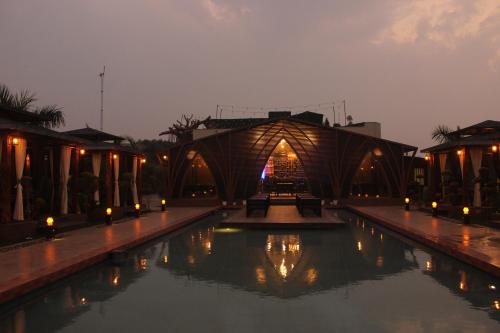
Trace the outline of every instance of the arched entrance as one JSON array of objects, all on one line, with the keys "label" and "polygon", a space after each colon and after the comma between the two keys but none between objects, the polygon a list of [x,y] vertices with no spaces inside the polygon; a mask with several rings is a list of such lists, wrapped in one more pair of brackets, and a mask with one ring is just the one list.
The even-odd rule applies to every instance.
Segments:
[{"label": "arched entrance", "polygon": [[282,138],[276,146],[269,156],[261,175],[259,187],[262,192],[269,193],[274,196],[293,195],[296,193],[301,193],[308,192],[309,188],[309,184],[306,175],[303,164],[296,152],[284,137]]},{"label": "arched entrance", "polygon": [[185,198],[215,198],[217,195],[217,189],[215,181],[211,171],[202,155],[193,150],[188,152],[187,157],[189,161],[183,180],[182,192],[181,195]]}]

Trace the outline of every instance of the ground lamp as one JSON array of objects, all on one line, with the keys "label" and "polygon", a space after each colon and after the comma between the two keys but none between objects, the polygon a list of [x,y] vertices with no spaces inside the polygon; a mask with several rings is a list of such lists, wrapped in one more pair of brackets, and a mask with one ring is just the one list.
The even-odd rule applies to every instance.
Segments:
[{"label": "ground lamp", "polygon": [[140,208],[141,208],[139,203],[136,203],[134,207],[135,209],[135,214],[138,219],[140,216]]},{"label": "ground lamp", "polygon": [[46,218],[45,233],[47,240],[49,240],[55,238],[56,231],[54,218],[50,216]]},{"label": "ground lamp", "polygon": [[463,220],[464,224],[469,224],[470,222],[470,209],[466,206],[464,207],[463,208]]},{"label": "ground lamp", "polygon": [[410,210],[410,199],[409,197],[405,197],[404,202],[405,200],[405,210],[408,211]]},{"label": "ground lamp", "polygon": [[438,208],[437,210],[438,205],[436,201],[433,201],[431,205],[432,207],[432,215],[433,217],[437,217],[438,213]]},{"label": "ground lamp", "polygon": [[165,211],[166,207],[166,201],[167,200],[163,199],[161,201],[161,211]]},{"label": "ground lamp", "polygon": [[105,212],[105,222],[107,226],[108,224],[108,226],[112,224],[112,210],[111,208],[107,208]]}]

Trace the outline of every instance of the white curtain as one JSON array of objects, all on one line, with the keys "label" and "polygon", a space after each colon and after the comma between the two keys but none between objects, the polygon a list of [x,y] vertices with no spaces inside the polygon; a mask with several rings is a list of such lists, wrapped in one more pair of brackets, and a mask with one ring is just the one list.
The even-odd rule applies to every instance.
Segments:
[{"label": "white curtain", "polygon": [[119,160],[120,156],[118,155],[113,159],[114,163],[114,206],[116,207],[120,207],[120,201],[119,184],[119,180],[118,182],[119,176]]},{"label": "white curtain", "polygon": [[71,156],[71,147],[63,146],[61,147],[60,166],[61,188],[61,214],[68,214],[68,185],[70,168]]},{"label": "white curtain", "polygon": [[459,155],[460,171],[461,169],[462,181],[464,178],[464,163],[466,151],[465,149],[462,149],[460,154]]},{"label": "white curtain", "polygon": [[446,169],[447,153],[443,153],[439,154],[439,160],[441,176],[442,192],[442,197],[444,200],[445,194],[445,190],[443,173]]},{"label": "white curtain", "polygon": [[[92,163],[93,175],[99,179],[101,163],[101,153],[97,152],[99,153],[93,153],[92,156]],[[98,186],[97,189],[94,193],[94,201],[98,204],[100,203],[100,199],[99,188]]]},{"label": "white curtain", "polygon": [[[479,170],[481,166],[482,156],[483,156],[483,152],[482,148],[476,147],[472,148],[471,148],[469,152],[470,154],[472,165],[474,176],[475,178],[479,177]],[[478,183],[474,183],[474,193],[473,206],[476,207],[481,207],[481,200],[480,183],[476,182]]]},{"label": "white curtain", "polygon": [[27,143],[25,139],[18,139],[18,143],[14,146],[15,154],[15,167],[17,183],[16,187],[17,187],[15,204],[14,208],[13,217],[14,220],[23,221],[24,219],[23,194],[21,182],[23,175],[24,168],[26,156]]},{"label": "white curtain", "polygon": [[133,201],[134,204],[139,203],[136,180],[137,176],[137,166],[138,160],[137,156],[133,156],[132,172],[131,187],[132,191]]}]

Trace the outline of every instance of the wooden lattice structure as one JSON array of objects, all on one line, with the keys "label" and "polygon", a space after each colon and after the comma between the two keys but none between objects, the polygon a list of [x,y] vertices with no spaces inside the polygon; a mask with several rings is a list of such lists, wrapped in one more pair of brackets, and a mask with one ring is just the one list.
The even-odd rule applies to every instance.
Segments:
[{"label": "wooden lattice structure", "polygon": [[194,156],[199,153],[206,162],[214,178],[220,199],[229,201],[245,199],[257,192],[260,176],[270,155],[282,139],[286,140],[295,152],[303,166],[309,183],[311,193],[324,198],[339,198],[348,196],[350,184],[360,164],[367,152],[373,152],[391,196],[401,196],[405,194],[412,164],[417,148],[412,146],[370,136],[354,133],[340,128],[324,126],[289,117],[276,118],[246,127],[230,130],[198,139],[180,143],[171,147],[168,152],[168,161],[165,166],[167,183],[167,196],[172,199],[181,197],[185,183],[185,176]]}]

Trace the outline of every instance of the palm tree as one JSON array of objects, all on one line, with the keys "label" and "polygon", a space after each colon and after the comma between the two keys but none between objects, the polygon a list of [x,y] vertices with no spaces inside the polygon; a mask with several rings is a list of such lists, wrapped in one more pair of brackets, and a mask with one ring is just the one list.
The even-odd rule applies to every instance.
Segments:
[{"label": "palm tree", "polygon": [[0,83],[0,104],[5,106],[14,111],[23,112],[30,112],[41,116],[40,121],[36,124],[48,128],[56,128],[65,125],[65,121],[64,114],[61,108],[56,105],[49,105],[40,107],[32,105],[36,102],[36,95],[27,90],[23,90],[18,93],[12,93],[6,85]]},{"label": "palm tree", "polygon": [[440,124],[434,128],[431,134],[432,135],[432,139],[440,143],[440,144],[448,142],[452,140],[450,134],[452,131],[448,126]]}]

